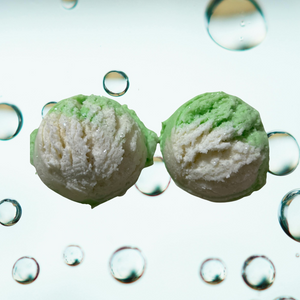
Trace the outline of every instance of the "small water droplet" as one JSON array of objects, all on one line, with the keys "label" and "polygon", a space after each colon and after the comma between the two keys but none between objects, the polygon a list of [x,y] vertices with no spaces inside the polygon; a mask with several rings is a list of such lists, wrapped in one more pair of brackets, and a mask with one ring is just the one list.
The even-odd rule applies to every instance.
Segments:
[{"label": "small water droplet", "polygon": [[272,174],[280,176],[289,174],[295,170],[298,165],[299,161],[299,146],[295,138],[290,134],[286,132],[272,132],[268,134],[270,151],[269,172]]},{"label": "small water droplet", "polygon": [[103,86],[105,90],[109,95],[117,97],[120,96],[124,95],[127,91],[129,87],[129,80],[127,76],[124,72],[120,71],[109,71],[104,77],[103,82]]},{"label": "small water droplet", "polygon": [[131,283],[136,281],[143,275],[145,268],[145,260],[141,252],[138,248],[128,247],[122,247],[114,252],[110,259],[109,265],[111,273],[114,278],[120,282],[125,283]]},{"label": "small water droplet", "polygon": [[212,159],[211,161],[212,165],[216,166],[217,162],[217,159]]},{"label": "small water droplet", "polygon": [[76,7],[78,1],[76,0],[61,0],[62,4],[62,6],[66,9],[71,9],[75,8],[75,5]]},{"label": "small water droplet", "polygon": [[66,264],[70,266],[75,266],[79,265],[82,261],[84,257],[84,254],[82,250],[79,246],[75,245],[71,245],[65,248],[63,255],[63,259]]},{"label": "small water droplet", "polygon": [[240,36],[239,40],[242,41],[243,41],[244,37],[243,39],[243,36]]},{"label": "small water droplet", "polygon": [[21,111],[14,105],[5,103],[0,103],[0,140],[9,140],[15,137],[20,131],[22,127],[23,123],[23,119]]},{"label": "small water droplet", "polygon": [[273,300],[297,300],[295,298],[288,296],[280,296],[282,297],[278,297]]},{"label": "small water droplet", "polygon": [[200,270],[200,275],[203,280],[207,283],[214,285],[221,283],[226,277],[226,268],[224,264],[220,259],[215,258],[211,258],[206,260],[202,263]]},{"label": "small water droplet", "polygon": [[150,196],[157,196],[165,192],[169,185],[171,180],[171,178],[165,167],[162,157],[153,157],[153,165],[146,168],[142,170],[138,180],[135,185],[138,190],[145,195]]},{"label": "small water droplet", "polygon": [[22,213],[22,210],[20,204],[15,200],[7,199],[5,199],[0,202],[0,223],[5,226],[10,226],[14,225],[18,222],[21,217]]},{"label": "small water droplet", "polygon": [[250,256],[245,262],[242,269],[242,277],[246,284],[251,288],[257,290],[264,290],[270,287],[273,283],[275,279],[275,268],[273,264],[267,257],[263,256]]},{"label": "small water droplet", "polygon": [[[206,10],[207,30],[212,40],[222,47],[231,50],[245,50],[250,49],[260,44],[265,38],[267,31],[266,23],[263,12],[257,3],[253,0],[211,0]],[[241,29],[243,33],[243,39],[240,41]],[[244,26],[251,22],[254,26]]]},{"label": "small water droplet", "polygon": [[300,242],[300,217],[299,219],[300,211],[300,189],[295,189],[286,194],[280,203],[278,213],[279,222],[284,232],[290,237],[296,241]]},{"label": "small water droplet", "polygon": [[43,107],[41,113],[43,119],[49,111],[57,102],[50,102],[46,103]]},{"label": "small water droplet", "polygon": [[295,256],[298,258],[299,258],[300,254],[298,253],[297,252]]},{"label": "small water droplet", "polygon": [[30,284],[36,280],[39,274],[39,269],[40,271],[39,265],[35,259],[30,257],[23,257],[19,259],[18,259],[14,265],[12,271],[12,275],[14,280],[19,283],[22,284]]}]

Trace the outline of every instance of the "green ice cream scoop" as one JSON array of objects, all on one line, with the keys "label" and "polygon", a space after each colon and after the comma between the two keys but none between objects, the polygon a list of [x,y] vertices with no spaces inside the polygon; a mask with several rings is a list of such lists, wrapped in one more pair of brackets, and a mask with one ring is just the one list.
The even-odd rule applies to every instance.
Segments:
[{"label": "green ice cream scoop", "polygon": [[147,129],[137,116],[135,112],[113,100],[104,97],[92,95],[90,96],[78,95],[61,101],[51,108],[41,123],[39,128],[33,131],[30,138],[31,162],[34,166],[41,180],[51,189],[65,197],[77,202],[88,204],[94,207],[114,197],[123,195],[137,180],[142,169],[153,164],[153,156],[158,140],[157,135],[152,131]]},{"label": "green ice cream scoop", "polygon": [[215,92],[198,95],[178,108],[172,116],[162,124],[162,129],[160,139],[160,145],[166,167],[175,183],[181,188],[190,193],[201,198],[216,202],[224,202],[236,200],[248,195],[264,186],[266,182],[269,160],[269,153],[268,138],[260,118],[258,111],[237,97],[221,92]]}]

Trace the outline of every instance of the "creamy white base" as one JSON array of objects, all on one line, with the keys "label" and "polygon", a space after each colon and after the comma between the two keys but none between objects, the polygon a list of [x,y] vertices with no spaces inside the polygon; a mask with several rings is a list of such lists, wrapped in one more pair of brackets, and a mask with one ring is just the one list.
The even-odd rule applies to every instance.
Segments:
[{"label": "creamy white base", "polygon": [[165,163],[170,173],[176,184],[190,193],[212,201],[229,201],[237,198],[249,189],[256,180],[259,168],[265,157],[261,154],[261,149],[234,139],[233,135],[235,131],[231,123],[222,124],[222,127],[218,127],[212,130],[212,122],[207,122],[203,124],[199,125],[199,120],[179,128],[173,128],[170,138],[166,140],[164,151],[164,157]]},{"label": "creamy white base", "polygon": [[75,117],[67,117],[58,113],[53,113],[46,115],[41,124],[35,141],[34,165],[41,180],[49,187],[63,196],[78,202],[92,202],[92,207],[114,197],[123,195],[136,181],[145,164],[147,152],[143,136],[140,129],[132,118],[127,114],[117,116],[113,108],[106,107],[102,109],[98,106],[92,104],[86,120],[80,121]]}]

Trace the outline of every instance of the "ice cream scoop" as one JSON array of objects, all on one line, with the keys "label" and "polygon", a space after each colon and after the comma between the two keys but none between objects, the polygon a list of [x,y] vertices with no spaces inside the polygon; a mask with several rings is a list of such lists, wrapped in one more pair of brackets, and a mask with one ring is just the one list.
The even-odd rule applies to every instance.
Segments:
[{"label": "ice cream scoop", "polygon": [[161,149],[166,167],[172,178],[179,187],[196,196],[215,202],[225,202],[240,199],[263,187],[266,182],[266,174],[268,170],[269,154],[268,138],[261,121],[259,113],[253,108],[237,97],[220,92],[206,93],[195,97],[181,106],[167,121],[163,122],[160,140]]},{"label": "ice cream scoop", "polygon": [[147,129],[137,116],[135,112],[113,100],[104,97],[92,95],[90,96],[78,95],[59,102],[49,111],[42,121],[39,128],[33,131],[31,135],[31,162],[34,166],[40,179],[51,189],[63,196],[77,202],[88,204],[94,207],[114,197],[123,195],[137,180],[142,169],[153,164],[153,156],[158,140],[157,134]]}]

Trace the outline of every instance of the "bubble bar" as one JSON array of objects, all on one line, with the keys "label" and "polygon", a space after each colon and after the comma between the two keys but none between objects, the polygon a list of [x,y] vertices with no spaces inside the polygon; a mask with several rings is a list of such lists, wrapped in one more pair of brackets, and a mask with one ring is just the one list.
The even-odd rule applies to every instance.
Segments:
[{"label": "bubble bar", "polygon": [[91,95],[91,96],[78,95],[58,102],[47,114],[40,125],[39,129],[34,130],[31,135],[31,162],[34,166],[40,178],[49,188],[63,196],[77,202],[88,204],[94,207],[114,197],[124,195],[129,188],[136,182],[142,169],[153,164],[153,156],[158,140],[157,134],[147,129],[134,112],[125,105],[121,106],[118,102],[104,97]]},{"label": "bubble bar", "polygon": [[268,138],[263,126],[258,112],[240,99],[222,92],[203,94],[195,97],[181,106],[163,125],[160,138],[160,144],[165,164],[174,182],[181,188],[193,195],[215,202],[225,202],[240,199],[263,187],[266,182],[266,174],[268,170],[269,154]]}]

